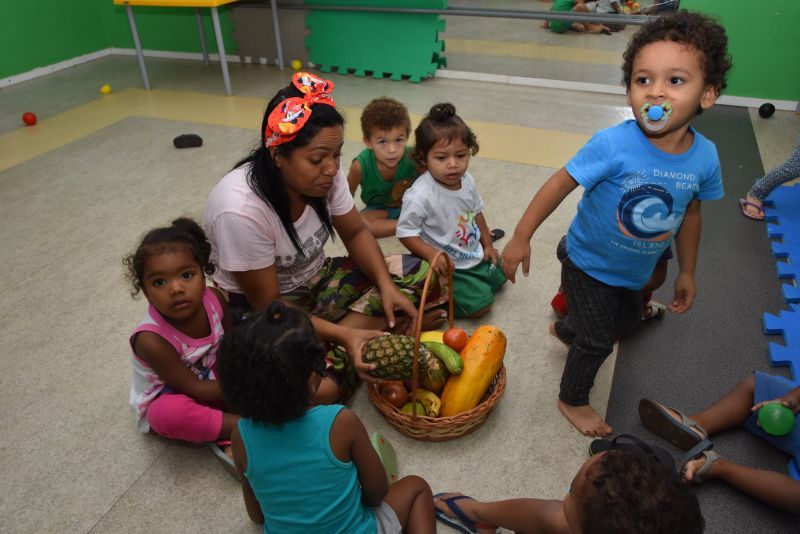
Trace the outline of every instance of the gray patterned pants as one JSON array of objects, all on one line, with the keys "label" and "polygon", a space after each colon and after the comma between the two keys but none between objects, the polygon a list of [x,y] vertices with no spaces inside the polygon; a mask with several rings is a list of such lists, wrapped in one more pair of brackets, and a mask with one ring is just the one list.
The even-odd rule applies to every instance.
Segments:
[{"label": "gray patterned pants", "polygon": [[798,138],[794,151],[784,163],[772,170],[754,184],[748,194],[752,197],[761,200],[765,199],[773,190],[782,184],[792,179],[800,177],[800,138]]},{"label": "gray patterned pants", "polygon": [[575,406],[587,405],[589,401],[589,392],[593,386],[596,374],[604,361],[613,349],[613,345],[618,336],[632,333],[641,323],[642,292],[620,287],[609,286],[591,277],[578,268],[568,257],[566,251],[566,241],[563,237],[557,249],[557,255],[562,264],[561,283],[569,304],[569,315],[556,323],[556,332],[560,339],[571,344],[561,380],[559,399],[567,404]]}]

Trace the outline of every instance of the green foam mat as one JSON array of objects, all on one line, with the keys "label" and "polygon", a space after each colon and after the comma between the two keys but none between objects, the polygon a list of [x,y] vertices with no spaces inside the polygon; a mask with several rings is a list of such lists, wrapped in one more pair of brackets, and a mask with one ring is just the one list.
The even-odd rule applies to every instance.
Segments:
[{"label": "green foam mat", "polygon": [[[305,22],[311,33],[306,39],[310,60],[324,72],[352,73],[357,76],[370,75],[375,78],[389,77],[393,80],[405,79],[417,83],[434,74],[437,68],[447,66],[444,54],[444,42],[439,40],[439,32],[444,31],[446,21],[437,15],[384,13],[311,11]],[[446,0],[305,0],[306,4],[438,9],[446,9]]]}]

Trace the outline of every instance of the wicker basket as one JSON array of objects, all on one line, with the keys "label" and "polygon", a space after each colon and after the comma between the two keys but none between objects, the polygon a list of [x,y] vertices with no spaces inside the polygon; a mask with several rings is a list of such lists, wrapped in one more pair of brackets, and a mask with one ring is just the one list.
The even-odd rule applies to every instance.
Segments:
[{"label": "wicker basket", "polygon": [[[448,417],[430,417],[416,414],[416,392],[419,372],[418,367],[419,347],[423,316],[430,280],[434,271],[432,267],[427,275],[423,289],[415,331],[415,339],[413,359],[411,399],[414,415],[406,414],[397,408],[380,395],[377,384],[369,384],[368,393],[374,405],[384,416],[391,426],[400,432],[415,439],[426,441],[445,441],[455,439],[470,433],[478,428],[485,420],[491,410],[500,399],[505,391],[506,381],[505,367],[501,366],[480,403],[473,409]],[[435,264],[439,256],[444,255],[449,264],[448,279],[450,288],[448,321],[449,327],[453,327],[452,265],[448,256],[441,251],[431,263]]]}]

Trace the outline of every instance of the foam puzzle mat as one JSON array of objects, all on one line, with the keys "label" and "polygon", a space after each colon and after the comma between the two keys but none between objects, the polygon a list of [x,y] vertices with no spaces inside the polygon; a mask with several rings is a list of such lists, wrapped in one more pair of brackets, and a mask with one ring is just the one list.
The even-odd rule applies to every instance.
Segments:
[{"label": "foam puzzle mat", "polygon": [[781,285],[784,299],[789,306],[787,310],[782,310],[776,315],[765,313],[763,318],[764,330],[766,334],[782,335],[784,344],[769,343],[770,362],[774,366],[788,366],[794,383],[800,383],[800,288],[798,284],[800,272],[800,185],[787,186],[783,185],[775,189],[764,201],[768,237],[772,240],[771,245],[772,254],[776,258],[777,275],[779,279],[789,281]]},{"label": "foam puzzle mat", "polygon": [[[320,67],[321,72],[351,73],[357,76],[371,75],[374,79],[388,76],[393,80],[407,79],[411,82],[417,83],[434,74],[438,68],[446,66],[446,59],[444,55],[444,42],[439,40],[439,33],[445,30],[445,20],[436,14],[409,14],[370,12],[311,11],[306,19],[306,25],[310,30],[310,34],[306,39],[310,60]],[[305,4],[436,9],[446,9],[447,0],[306,0]]]}]

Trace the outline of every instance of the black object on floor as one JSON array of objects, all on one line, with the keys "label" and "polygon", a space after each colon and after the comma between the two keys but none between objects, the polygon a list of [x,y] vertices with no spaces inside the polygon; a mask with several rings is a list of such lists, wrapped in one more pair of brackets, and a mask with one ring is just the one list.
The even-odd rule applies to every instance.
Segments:
[{"label": "black object on floor", "polygon": [[504,237],[506,235],[505,234],[504,230],[500,229],[492,229],[490,233],[492,242],[494,242]]},{"label": "black object on floor", "polygon": [[186,148],[191,148],[198,147],[202,146],[203,142],[202,138],[196,134],[183,134],[174,138],[173,143],[175,147],[179,149]]},{"label": "black object on floor", "polygon": [[[764,171],[747,109],[716,105],[702,114],[695,122],[695,128],[717,145],[721,160],[725,195],[721,200],[702,203],[702,235],[699,249],[696,275],[698,294],[693,308],[683,315],[667,314],[663,320],[644,323],[640,331],[620,343],[606,418],[616,431],[632,433],[667,449],[677,458],[684,453],[649,432],[640,421],[637,411],[639,400],[646,397],[693,414],[707,407],[755,370],[788,376],[784,369],[770,367],[767,348],[769,342],[777,339],[764,335],[761,321],[764,312],[777,313],[784,305],[764,224],[741,217],[738,201]],[[723,483],[711,481],[695,487],[706,522],[706,533],[798,533],[798,519],[790,514],[773,509]],[[739,428],[710,436],[715,450],[723,457],[747,466],[786,473],[788,457],[764,441]],[[669,274],[666,282],[653,298],[662,302],[671,302],[678,262],[674,259],[669,262]]]}]

